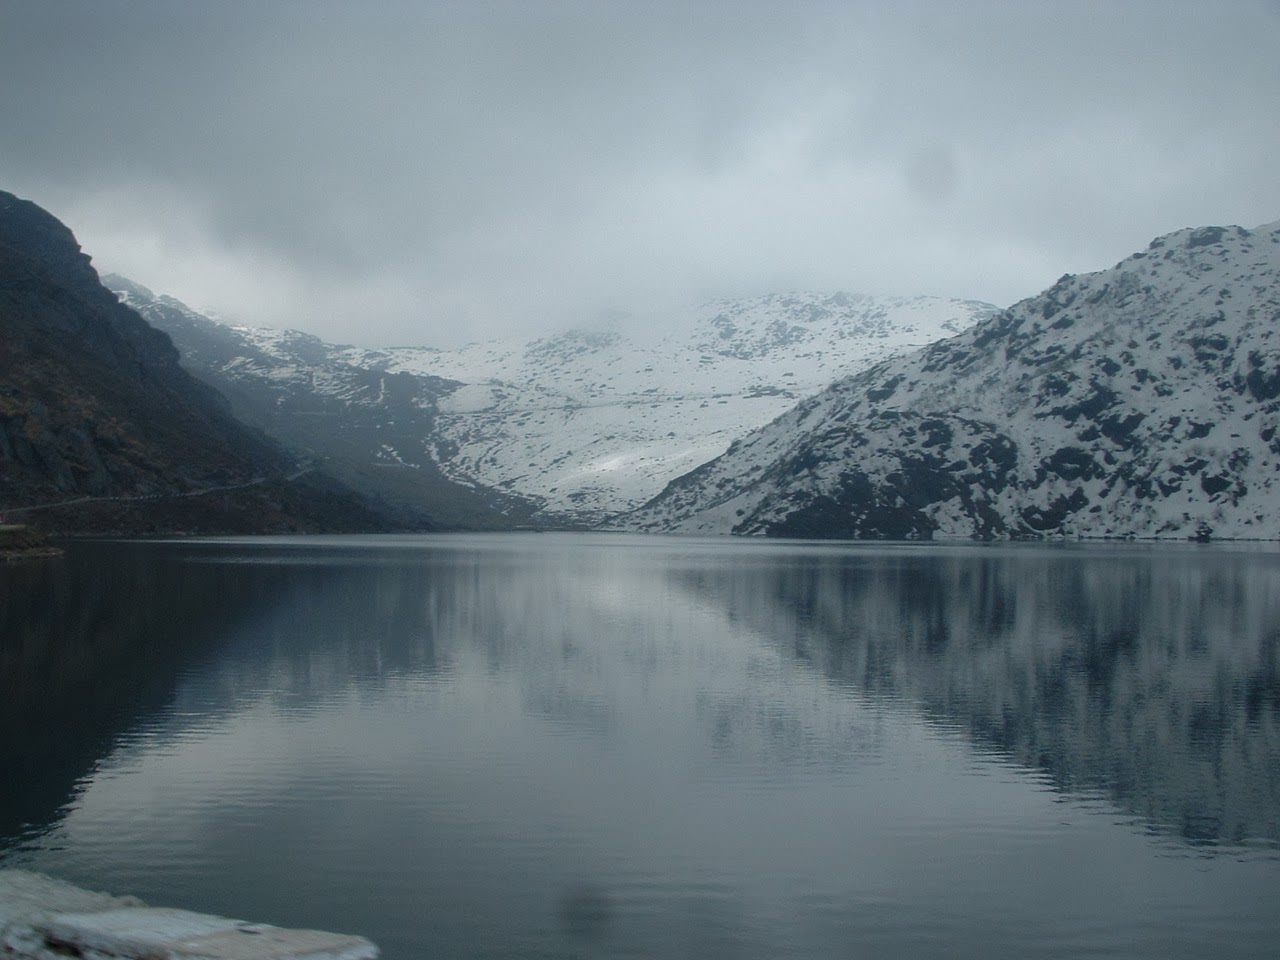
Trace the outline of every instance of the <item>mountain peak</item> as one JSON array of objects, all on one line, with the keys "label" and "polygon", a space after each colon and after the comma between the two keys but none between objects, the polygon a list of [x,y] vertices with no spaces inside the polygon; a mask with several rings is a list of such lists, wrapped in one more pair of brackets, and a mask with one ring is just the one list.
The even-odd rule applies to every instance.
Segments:
[{"label": "mountain peak", "polygon": [[116,293],[122,302],[128,303],[131,299],[152,300],[156,295],[148,288],[141,284],[115,273],[102,274],[100,279],[103,286]]},{"label": "mountain peak", "polygon": [[82,293],[100,290],[99,278],[91,263],[91,258],[83,253],[71,230],[55,217],[36,204],[0,190],[0,244],[17,254],[38,264],[65,285]]},{"label": "mountain peak", "polygon": [[1278,538],[1280,521],[1272,508],[1280,483],[1280,224],[1249,230],[1236,227],[1191,228],[1173,232],[1106,271],[1063,277],[1045,292],[984,319],[965,332],[836,383],[766,427],[741,439],[726,455],[679,479],[626,523],[644,529],[866,537],[1013,537],[1042,535]]}]

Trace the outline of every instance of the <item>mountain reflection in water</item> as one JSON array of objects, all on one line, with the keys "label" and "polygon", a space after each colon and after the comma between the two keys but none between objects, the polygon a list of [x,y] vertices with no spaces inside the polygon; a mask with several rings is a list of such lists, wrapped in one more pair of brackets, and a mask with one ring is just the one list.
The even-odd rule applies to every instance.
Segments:
[{"label": "mountain reflection in water", "polygon": [[873,696],[906,699],[1010,760],[1048,773],[1058,790],[1103,794],[1124,809],[1192,843],[1280,841],[1280,555],[1264,550],[1058,547],[916,549],[803,558],[793,564],[685,571],[673,576],[690,590],[722,605],[732,620],[762,629],[825,675]]},{"label": "mountain reflection in water", "polygon": [[[1280,933],[1267,905],[1280,886],[1280,551],[1267,547],[807,544],[606,536],[481,536],[72,543],[63,561],[0,569],[0,769],[16,773],[0,796],[0,860],[171,903],[302,926],[335,926],[375,936],[391,960],[431,945],[445,955],[825,955],[850,936],[888,956],[971,942],[973,955],[1168,954],[1173,923],[1188,956],[1216,944],[1229,928],[1242,956]],[[1224,865],[1216,886],[1144,859],[1128,843]],[[1097,827],[1038,809],[1041,792],[1105,817]],[[1114,889],[1093,876],[1114,849]]]}]

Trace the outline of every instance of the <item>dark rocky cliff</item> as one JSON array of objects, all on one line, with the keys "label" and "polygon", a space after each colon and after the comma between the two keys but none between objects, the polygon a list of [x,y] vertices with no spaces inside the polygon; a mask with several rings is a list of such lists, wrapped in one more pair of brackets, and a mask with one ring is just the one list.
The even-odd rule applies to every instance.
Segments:
[{"label": "dark rocky cliff", "polygon": [[339,487],[298,476],[294,462],[266,437],[236,421],[223,397],[182,370],[171,338],[149,325],[105,288],[69,229],[37,205],[0,191],[0,511],[22,521],[62,530],[260,530],[381,527],[386,524]]}]

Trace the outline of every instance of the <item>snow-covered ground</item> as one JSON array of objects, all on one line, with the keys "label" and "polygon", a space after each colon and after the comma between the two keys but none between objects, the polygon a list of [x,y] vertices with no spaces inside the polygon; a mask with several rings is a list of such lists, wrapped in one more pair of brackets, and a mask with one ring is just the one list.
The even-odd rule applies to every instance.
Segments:
[{"label": "snow-covered ground", "polygon": [[[646,502],[673,478],[722,453],[736,437],[768,422],[833,380],[964,329],[996,309],[989,304],[929,297],[881,298],[843,294],[789,294],[739,301],[716,301],[690,314],[682,332],[653,342],[616,333],[574,332],[530,342],[489,342],[446,351],[419,347],[378,350],[347,348],[335,354],[345,363],[364,368],[448,378],[464,385],[440,400],[428,451],[451,478],[497,488],[542,502],[545,514],[595,521]],[[275,334],[262,333],[255,342],[270,352]]]},{"label": "snow-covered ground", "polygon": [[1011,536],[1049,534],[1095,536],[1280,538],[1280,227],[1279,223],[1248,230],[1214,227],[1170,233],[1108,271],[1070,277],[957,336],[841,381],[734,444],[729,453],[675,482],[654,502],[621,522],[634,529],[842,536]]},{"label": "snow-covered ground", "polygon": [[255,957],[277,960],[377,960],[379,948],[363,937],[310,930],[288,929],[178,909],[148,907],[137,899],[92,892],[41,874],[12,869],[0,871],[0,957],[16,960],[65,960],[68,956],[94,960],[153,960],[184,957],[206,960],[244,960]]}]

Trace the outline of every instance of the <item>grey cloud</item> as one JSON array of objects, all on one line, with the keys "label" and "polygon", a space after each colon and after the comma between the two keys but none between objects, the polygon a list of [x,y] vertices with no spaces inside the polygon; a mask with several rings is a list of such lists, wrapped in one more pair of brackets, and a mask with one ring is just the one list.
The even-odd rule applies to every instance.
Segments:
[{"label": "grey cloud", "polygon": [[894,10],[881,3],[336,3],[58,2],[0,4],[1,186],[29,196],[70,221],[101,265],[249,321],[301,326],[338,339],[435,342],[467,334],[534,330],[618,310],[649,318],[687,296],[748,293],[779,286],[941,293],[1006,301],[1035,292],[1062,272],[1104,267],[1160,232],[1197,222],[1262,222],[1280,215],[1274,104],[1280,102],[1279,23],[1275,3],[921,3]]}]

